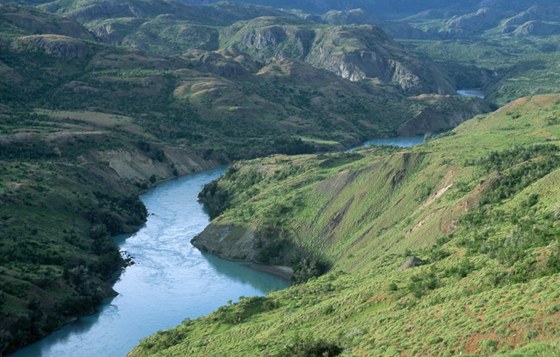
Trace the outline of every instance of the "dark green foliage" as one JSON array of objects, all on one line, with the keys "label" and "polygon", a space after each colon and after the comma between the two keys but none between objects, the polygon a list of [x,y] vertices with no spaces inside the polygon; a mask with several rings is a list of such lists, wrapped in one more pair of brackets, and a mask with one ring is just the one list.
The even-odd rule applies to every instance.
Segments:
[{"label": "dark green foliage", "polygon": [[[230,204],[231,194],[228,187],[220,184],[220,180],[214,180],[204,186],[201,192],[199,193],[198,198],[204,205],[204,207],[211,219],[216,218],[229,208]],[[236,188],[246,190],[255,186],[262,178],[261,174],[253,170],[241,172],[233,167],[226,171],[225,176],[229,179],[235,182]]]},{"label": "dark green foliage", "polygon": [[417,275],[411,276],[410,280],[411,280],[408,286],[408,291],[412,294],[417,298],[419,298],[427,294],[431,291],[441,286],[439,277],[436,272],[432,271],[424,272]]},{"label": "dark green foliage", "polygon": [[304,142],[299,138],[295,138],[285,135],[274,140],[272,144],[273,152],[277,153],[290,155],[312,153],[316,151],[315,146],[309,143]]},{"label": "dark green foliage", "polygon": [[290,239],[289,233],[275,222],[268,222],[260,225],[255,232],[255,247],[258,251],[257,260],[265,264],[274,265],[283,264],[287,256],[292,252],[296,251],[297,249]]},{"label": "dark green foliage", "polygon": [[218,321],[229,324],[234,324],[242,322],[254,315],[263,312],[270,311],[277,308],[276,303],[267,297],[258,297],[240,297],[240,301],[236,304],[224,306],[217,310],[212,316]]},{"label": "dark green foliage", "polygon": [[295,283],[302,283],[314,277],[318,277],[326,273],[330,269],[330,265],[321,259],[310,257],[305,257],[295,265],[294,273],[291,280]]},{"label": "dark green foliage", "polygon": [[151,337],[145,339],[140,342],[140,346],[147,351],[153,353],[161,351],[167,349],[180,343],[185,340],[188,336],[188,330],[183,328],[181,329],[176,329],[164,331],[159,331]]},{"label": "dark green foliage", "polygon": [[[484,254],[504,265],[504,270],[488,275],[488,281],[493,286],[523,282],[537,276],[554,274],[558,272],[557,253],[552,252],[545,266],[538,267],[535,257],[531,252],[534,248],[545,247],[557,240],[560,234],[560,228],[550,213],[539,212],[539,194],[531,193],[513,210],[504,211],[499,204],[559,167],[558,148],[554,145],[535,145],[527,147],[515,147],[509,150],[492,153],[479,161],[480,165],[488,172],[498,171],[499,176],[481,198],[481,206],[472,210],[462,218],[461,224],[468,232],[459,242],[467,247],[470,254]],[[472,270],[473,265],[466,259],[447,273],[463,277]],[[507,234],[498,234],[497,227],[510,227]]]},{"label": "dark green foliage", "polygon": [[343,348],[336,343],[324,340],[316,340],[310,337],[306,338],[298,338],[284,349],[284,350],[275,356],[280,357],[331,357],[340,355],[343,351]]},{"label": "dark green foliage", "polygon": [[463,278],[467,276],[473,271],[474,271],[476,267],[475,266],[471,261],[467,259],[463,259],[457,264],[450,268],[446,270],[446,274],[455,276],[459,278]]},{"label": "dark green foliage", "polygon": [[[485,198],[480,202],[484,204],[497,203],[512,196],[537,180],[545,176],[560,166],[560,157],[557,156],[558,151],[558,147],[551,145],[544,146],[534,146],[525,150],[518,150],[492,155],[482,161],[482,166],[489,170],[496,170],[500,174],[497,179],[493,184],[492,189],[486,193]],[[530,198],[527,204],[535,205],[538,200],[538,196]]]},{"label": "dark green foliage", "polygon": [[[316,254],[312,254],[296,245],[289,233],[278,224],[273,222],[269,222],[258,227],[255,233],[255,248],[257,251],[256,260],[260,263],[271,265],[288,265],[292,267],[294,271],[292,277],[292,281],[297,284],[302,283],[314,277],[318,277],[326,273],[330,268],[330,264],[324,259]],[[287,213],[278,213],[279,217]]]},{"label": "dark green foliage", "polygon": [[500,172],[511,168],[518,164],[540,157],[550,158],[560,153],[560,150],[558,146],[551,144],[537,144],[539,145],[523,146],[515,146],[510,149],[496,152],[492,152],[478,161],[476,164],[482,166],[487,172],[496,171]]},{"label": "dark green foliage", "polygon": [[204,207],[211,219],[215,218],[225,211],[229,206],[229,198],[230,196],[227,190],[221,187],[218,180],[215,180],[203,186],[202,192],[199,193],[198,198],[204,205]]}]

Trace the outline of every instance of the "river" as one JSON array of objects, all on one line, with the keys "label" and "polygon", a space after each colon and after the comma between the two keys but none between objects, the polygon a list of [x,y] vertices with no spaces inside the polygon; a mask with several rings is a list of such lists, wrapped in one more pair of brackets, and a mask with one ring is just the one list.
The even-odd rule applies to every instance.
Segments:
[{"label": "river", "polygon": [[209,224],[208,216],[197,201],[197,196],[203,185],[222,175],[224,169],[215,169],[166,182],[149,191],[141,197],[149,212],[148,219],[144,227],[128,238],[120,237],[117,242],[121,248],[131,254],[136,263],[125,270],[113,287],[120,294],[102,306],[97,314],[81,318],[39,341],[10,355],[14,357],[123,357],[142,339],[160,330],[175,327],[186,318],[195,318],[208,314],[231,300],[236,301],[241,296],[263,295],[267,292],[288,287],[288,282],[274,276],[249,269],[246,264],[228,261],[198,252],[189,241]]},{"label": "river", "polygon": [[[123,357],[142,339],[158,331],[175,327],[186,318],[193,319],[207,314],[226,304],[229,300],[236,301],[241,296],[263,295],[268,292],[285,288],[290,284],[286,281],[275,276],[249,269],[246,263],[232,262],[198,251],[189,242],[209,224],[209,218],[197,200],[197,195],[205,184],[221,176],[225,169],[216,169],[187,176],[163,183],[140,196],[149,213],[146,224],[136,233],[128,237],[116,237],[116,243],[133,257],[135,264],[126,269],[113,287],[120,294],[102,306],[97,314],[81,318],[37,342],[15,352],[9,357]],[[369,140],[361,147],[376,146],[410,147],[423,143],[424,136]]]},{"label": "river", "polygon": [[475,97],[483,99],[485,99],[486,96],[485,95],[480,89],[460,89],[462,90],[457,90],[457,94],[468,97]]}]

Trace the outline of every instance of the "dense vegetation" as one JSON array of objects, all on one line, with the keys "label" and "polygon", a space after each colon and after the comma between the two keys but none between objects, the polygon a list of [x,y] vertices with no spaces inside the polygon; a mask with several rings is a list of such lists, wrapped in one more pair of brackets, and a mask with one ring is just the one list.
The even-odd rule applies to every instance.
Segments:
[{"label": "dense vegetation", "polygon": [[[413,149],[364,149],[355,154],[332,154],[292,157],[276,156],[239,163],[213,186],[214,192],[227,192],[226,204],[210,226],[233,225],[251,230],[273,217],[278,228],[291,232],[287,239],[313,252],[320,252],[333,265],[328,273],[249,304],[245,301],[225,307],[205,318],[187,322],[168,333],[183,336],[173,342],[155,349],[162,339],[157,334],[143,341],[130,355],[220,355],[284,355],[287,346],[314,346],[315,342],[340,348],[342,355],[434,355],[447,354],[552,355],[558,352],[558,317],[559,233],[560,126],[553,119],[560,116],[560,96],[552,95],[521,99],[488,116],[481,116],[463,124],[448,135],[443,135]],[[235,324],[224,320],[227,316],[242,316]],[[414,264],[402,265],[411,256],[417,257]]]},{"label": "dense vegetation", "polygon": [[[83,120],[69,118],[73,113],[66,113],[61,119],[50,112],[40,113],[14,112],[4,114],[0,123],[0,210],[0,353],[8,352],[53,331],[77,316],[92,313],[103,299],[116,294],[111,288],[114,274],[127,264],[129,257],[121,255],[112,238],[116,234],[134,231],[144,223],[147,213],[138,196],[140,191],[165,178],[212,166],[194,153],[183,151],[184,160],[176,158],[171,148],[139,131],[133,135],[127,132],[127,125],[117,128],[113,126],[115,120],[127,124],[129,118],[97,115],[92,113],[74,113]],[[194,159],[191,166],[185,162]]]}]

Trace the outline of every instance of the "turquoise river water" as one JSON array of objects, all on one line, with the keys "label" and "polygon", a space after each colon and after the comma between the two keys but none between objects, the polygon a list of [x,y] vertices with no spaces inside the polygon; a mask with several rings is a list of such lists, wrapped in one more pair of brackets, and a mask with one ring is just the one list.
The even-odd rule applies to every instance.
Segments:
[{"label": "turquoise river water", "polygon": [[[148,221],[138,232],[128,237],[115,238],[121,249],[127,251],[136,263],[125,270],[113,287],[120,294],[102,306],[97,314],[81,318],[37,342],[14,353],[10,357],[123,357],[142,339],[160,330],[168,329],[178,325],[186,318],[196,318],[210,313],[230,300],[235,301],[241,296],[263,295],[268,292],[285,288],[290,284],[275,276],[249,269],[246,264],[224,260],[214,256],[201,253],[190,244],[190,240],[208,225],[209,218],[197,201],[197,195],[205,184],[221,176],[225,169],[215,169],[166,182],[149,191],[141,197],[149,213]],[[423,142],[424,136],[369,140],[364,145],[411,147]]]},{"label": "turquoise river water", "polygon": [[209,255],[202,254],[190,244],[190,240],[204,229],[210,221],[197,200],[197,196],[203,185],[223,174],[223,168],[183,177],[160,185],[143,195],[142,199],[150,214],[144,227],[130,237],[118,239],[119,246],[130,254],[136,263],[125,270],[113,287],[120,294],[102,306],[97,314],[79,319],[36,343],[18,351],[10,356],[17,357],[123,357],[142,339],[158,331],[176,326],[186,318],[195,318],[208,314],[231,300],[236,301],[241,296],[263,295],[267,292],[288,287],[288,282],[274,276],[249,269],[246,264],[228,261]]}]

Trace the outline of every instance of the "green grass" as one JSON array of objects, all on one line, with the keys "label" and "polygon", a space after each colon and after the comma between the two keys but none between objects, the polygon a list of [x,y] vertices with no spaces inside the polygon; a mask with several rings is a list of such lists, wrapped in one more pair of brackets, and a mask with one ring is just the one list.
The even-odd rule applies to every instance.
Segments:
[{"label": "green grass", "polygon": [[[557,163],[560,140],[560,125],[549,119],[560,115],[560,95],[524,98],[488,116],[481,116],[463,124],[451,133],[411,149],[364,149],[355,154],[333,154],[292,157],[278,156],[238,163],[218,182],[216,192],[228,192],[227,207],[211,225],[233,224],[250,230],[267,223],[282,228],[295,245],[330,262],[332,270],[323,276],[266,296],[268,310],[257,310],[237,323],[225,322],[221,316],[235,314],[242,306],[227,306],[206,317],[185,323],[168,333],[179,337],[171,342],[155,335],[143,341],[130,355],[200,356],[237,355],[284,355],[288,346],[305,345],[309,339],[342,347],[344,356],[393,355],[553,355],[558,352],[560,298],[558,281],[559,187],[560,170]],[[419,256],[426,264],[412,269],[400,270],[409,255]],[[520,171],[524,178],[497,196]],[[553,166],[537,166],[551,161]]]}]

